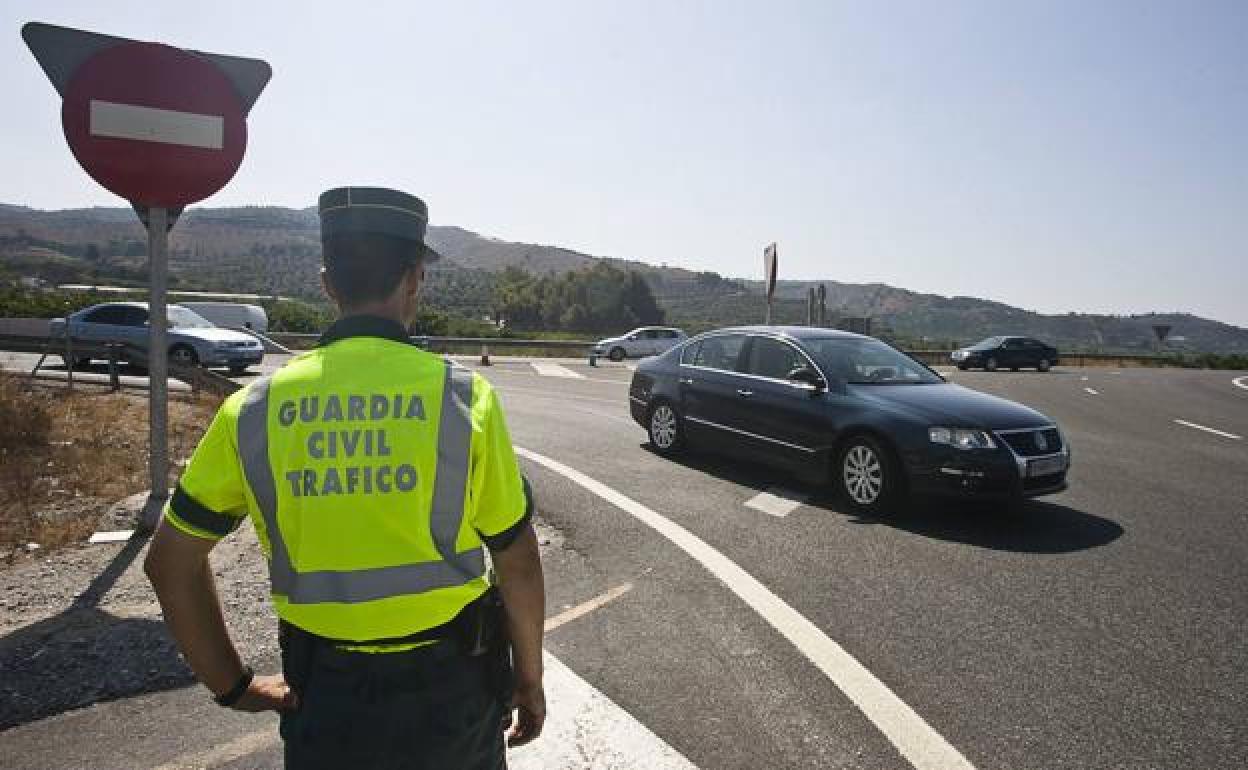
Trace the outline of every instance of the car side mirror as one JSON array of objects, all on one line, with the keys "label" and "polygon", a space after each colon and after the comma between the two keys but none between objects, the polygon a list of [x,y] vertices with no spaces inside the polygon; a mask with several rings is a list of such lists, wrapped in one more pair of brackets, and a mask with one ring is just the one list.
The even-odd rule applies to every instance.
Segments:
[{"label": "car side mirror", "polygon": [[808,367],[800,367],[794,369],[787,374],[786,379],[791,382],[807,386],[817,392],[822,391],[827,389],[827,384],[819,374]]}]

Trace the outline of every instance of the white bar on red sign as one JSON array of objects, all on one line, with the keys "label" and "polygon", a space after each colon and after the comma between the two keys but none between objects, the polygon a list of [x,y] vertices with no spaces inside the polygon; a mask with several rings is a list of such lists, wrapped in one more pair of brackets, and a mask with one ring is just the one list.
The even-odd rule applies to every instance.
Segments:
[{"label": "white bar on red sign", "polygon": [[135,140],[219,150],[223,148],[224,130],[223,116],[207,115],[95,100],[90,100],[90,135],[98,137]]}]

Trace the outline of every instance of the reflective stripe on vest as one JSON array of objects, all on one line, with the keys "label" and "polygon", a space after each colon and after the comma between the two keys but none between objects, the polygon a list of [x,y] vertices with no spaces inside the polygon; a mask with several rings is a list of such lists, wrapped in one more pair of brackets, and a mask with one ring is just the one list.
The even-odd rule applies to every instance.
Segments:
[{"label": "reflective stripe on vest", "polygon": [[248,390],[238,418],[238,442],[244,473],[264,521],[271,549],[269,570],[273,594],[284,595],[290,604],[355,603],[414,594],[460,585],[485,574],[484,551],[479,547],[457,554],[456,543],[464,516],[472,434],[471,412],[473,377],[472,371],[457,367],[447,361],[438,434],[437,457],[430,522],[432,539],[442,559],[438,561],[357,570],[299,572],[294,569],[278,525],[276,483],[268,452],[268,404],[272,374],[254,382]]}]

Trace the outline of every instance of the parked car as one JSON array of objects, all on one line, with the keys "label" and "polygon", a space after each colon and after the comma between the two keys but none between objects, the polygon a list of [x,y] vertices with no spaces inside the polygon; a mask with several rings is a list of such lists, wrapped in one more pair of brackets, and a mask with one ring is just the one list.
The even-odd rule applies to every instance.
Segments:
[{"label": "parked car", "polygon": [[1060,358],[1056,348],[1029,337],[1015,336],[997,336],[987,338],[972,346],[955,351],[951,355],[952,362],[961,370],[972,368],[982,368],[988,371],[994,371],[1000,368],[1009,368],[1014,371],[1024,368],[1034,368],[1044,373],[1059,362]]},{"label": "parked car", "polygon": [[593,346],[591,357],[606,357],[613,361],[620,361],[627,357],[643,357],[659,354],[687,339],[687,335],[680,329],[667,327],[640,327],[624,335],[601,340]]},{"label": "parked car", "polygon": [[1071,450],[1055,421],[1028,407],[947,382],[931,369],[879,340],[846,332],[806,327],[744,327],[711,331],[637,366],[628,392],[632,417],[648,431],[652,448],[663,456],[687,448],[705,448],[798,472],[806,478],[838,485],[854,512],[879,514],[913,494],[1016,500],[1065,490]]},{"label": "parked car", "polygon": [[[264,354],[263,345],[256,339],[246,333],[220,328],[183,306],[172,304],[167,306],[168,328],[168,353],[170,362],[185,365],[225,366],[234,374],[242,373],[248,366],[260,364]],[[149,337],[149,313],[147,304],[139,302],[110,302],[88,307],[61,319],[54,319],[49,326],[52,337],[62,337],[67,333],[75,339],[96,342],[122,342],[146,349]],[[90,358],[75,358],[73,365],[81,367],[90,364]]]},{"label": "parked car", "polygon": [[240,303],[196,301],[183,301],[178,304],[196,313],[217,326],[238,329],[248,329],[261,333],[267,332],[269,320],[265,309],[259,305]]}]

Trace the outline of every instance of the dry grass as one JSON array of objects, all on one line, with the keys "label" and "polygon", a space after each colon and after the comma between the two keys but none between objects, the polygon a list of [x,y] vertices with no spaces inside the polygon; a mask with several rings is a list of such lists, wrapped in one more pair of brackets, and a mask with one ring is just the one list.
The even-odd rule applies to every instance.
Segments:
[{"label": "dry grass", "polygon": [[[12,546],[34,541],[45,548],[85,539],[93,530],[101,513],[113,502],[150,488],[147,466],[148,407],[145,393],[114,393],[77,390],[71,394],[62,387],[35,385],[22,377],[0,374],[0,550],[10,553]],[[169,401],[171,478],[189,456],[221,400],[207,395]]]}]

